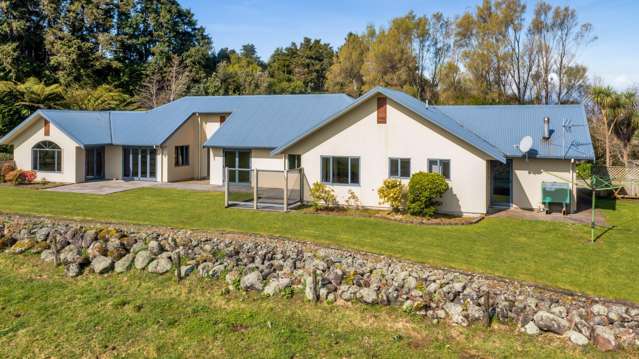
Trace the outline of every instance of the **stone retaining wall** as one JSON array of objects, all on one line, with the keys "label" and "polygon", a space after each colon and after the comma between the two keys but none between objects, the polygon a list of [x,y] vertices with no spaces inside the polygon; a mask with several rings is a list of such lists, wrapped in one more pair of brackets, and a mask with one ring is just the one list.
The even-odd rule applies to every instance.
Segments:
[{"label": "stone retaining wall", "polygon": [[172,273],[180,257],[179,274],[184,277],[192,274],[225,280],[230,290],[258,291],[268,296],[301,292],[310,301],[330,302],[343,301],[394,306],[436,322],[445,320],[464,327],[475,322],[488,324],[493,320],[517,324],[522,331],[530,335],[537,335],[545,332],[563,336],[576,345],[595,344],[600,350],[613,350],[623,347],[639,347],[639,306],[614,302],[535,287],[519,282],[441,269],[370,254],[339,250],[272,237],[216,232],[204,232],[122,225],[92,224],[33,217],[0,215],[0,250],[12,254],[30,253],[39,254],[42,260],[64,266],[66,275],[74,277],[86,272],[102,274],[127,271],[133,268],[159,274]]}]

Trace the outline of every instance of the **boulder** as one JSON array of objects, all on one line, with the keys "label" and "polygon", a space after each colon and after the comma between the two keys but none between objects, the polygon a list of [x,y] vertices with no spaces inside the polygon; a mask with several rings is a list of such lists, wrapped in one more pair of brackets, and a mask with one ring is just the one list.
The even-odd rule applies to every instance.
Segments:
[{"label": "boulder", "polygon": [[264,289],[263,294],[268,296],[272,296],[278,293],[282,290],[290,286],[291,284],[291,279],[287,278],[279,278],[277,279],[273,279],[268,283]]},{"label": "boulder", "polygon": [[158,242],[154,240],[148,243],[148,249],[151,254],[155,256],[157,256],[161,254],[162,253],[162,249],[159,242]]},{"label": "boulder", "polygon": [[88,253],[90,258],[92,259],[99,256],[107,256],[108,252],[106,246],[103,242],[97,241],[92,243],[88,249]]},{"label": "boulder", "polygon": [[45,250],[41,253],[40,258],[43,261],[49,263],[53,263],[55,260],[55,255],[53,251],[54,250],[47,249],[49,250]]},{"label": "boulder", "polygon": [[613,330],[607,327],[601,326],[593,326],[593,341],[594,345],[598,348],[603,351],[611,351],[617,349],[617,342],[616,342]]},{"label": "boulder", "polygon": [[16,242],[11,248],[11,252],[15,254],[21,254],[32,248],[35,244],[35,241],[31,239],[24,239]]},{"label": "boulder", "polygon": [[79,249],[74,245],[70,244],[70,245],[66,246],[63,250],[59,252],[59,259],[62,264],[78,263],[81,258],[81,250]]},{"label": "boulder", "polygon": [[36,231],[35,237],[36,241],[40,242],[45,241],[49,238],[50,230],[48,227],[44,227]]},{"label": "boulder", "polygon": [[572,330],[570,330],[565,334],[573,344],[580,346],[584,346],[588,344],[589,342],[588,338],[579,332]]},{"label": "boulder", "polygon": [[312,275],[308,275],[304,277],[305,291],[305,295],[306,299],[311,301],[315,303],[318,299],[319,294],[317,288],[316,277]]},{"label": "boulder", "polygon": [[125,272],[129,270],[135,258],[135,254],[127,254],[115,263],[114,270],[117,273],[121,273]]},{"label": "boulder", "polygon": [[192,264],[190,265],[181,266],[180,269],[180,273],[182,278],[185,278],[191,274],[195,269],[195,265]]},{"label": "boulder", "polygon": [[594,304],[591,308],[591,312],[596,316],[607,316],[608,312],[608,308],[603,305],[599,304]]},{"label": "boulder", "polygon": [[443,309],[447,312],[451,319],[453,323],[463,326],[468,326],[468,321],[463,315],[463,308],[460,304],[448,302],[444,305]]},{"label": "boulder", "polygon": [[262,274],[258,271],[254,271],[242,277],[240,281],[240,288],[244,290],[253,290],[260,291],[263,289],[262,278]]},{"label": "boulder", "polygon": [[538,335],[542,332],[540,330],[534,322],[535,321],[531,321],[522,328],[522,331],[529,335],[534,336]]},{"label": "boulder", "polygon": [[377,291],[371,288],[361,288],[357,293],[357,297],[362,303],[369,304],[375,304],[378,302],[378,298]]},{"label": "boulder", "polygon": [[541,330],[545,331],[549,331],[557,334],[562,335],[570,329],[570,325],[568,321],[555,315],[545,311],[538,311],[534,316],[534,322]]},{"label": "boulder", "polygon": [[159,274],[163,274],[171,270],[172,266],[172,261],[167,258],[157,258],[157,259],[150,262],[147,268],[148,272],[153,273]]},{"label": "boulder", "polygon": [[91,266],[95,273],[99,274],[103,274],[107,273],[113,269],[113,261],[111,258],[103,256],[97,256],[93,260],[92,259]]},{"label": "boulder", "polygon": [[145,268],[151,261],[153,258],[150,253],[149,251],[145,250],[138,252],[135,258],[134,264],[137,269],[141,270]]},{"label": "boulder", "polygon": [[80,275],[81,273],[81,268],[79,264],[75,263],[72,263],[65,265],[65,271],[64,269],[65,274],[69,277],[76,277]]},{"label": "boulder", "polygon": [[136,254],[143,250],[147,249],[147,247],[145,243],[141,241],[137,241],[131,248],[129,253]]}]

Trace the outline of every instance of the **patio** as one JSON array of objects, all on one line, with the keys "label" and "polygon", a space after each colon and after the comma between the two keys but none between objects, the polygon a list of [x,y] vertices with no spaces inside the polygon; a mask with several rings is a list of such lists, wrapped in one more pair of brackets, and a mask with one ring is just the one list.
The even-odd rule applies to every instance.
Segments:
[{"label": "patio", "polygon": [[107,195],[146,187],[165,188],[199,191],[221,192],[225,189],[221,186],[210,185],[207,180],[188,181],[169,183],[162,183],[147,181],[103,180],[105,181],[91,181],[82,183],[70,184],[48,189],[47,191],[91,194],[98,195]]}]

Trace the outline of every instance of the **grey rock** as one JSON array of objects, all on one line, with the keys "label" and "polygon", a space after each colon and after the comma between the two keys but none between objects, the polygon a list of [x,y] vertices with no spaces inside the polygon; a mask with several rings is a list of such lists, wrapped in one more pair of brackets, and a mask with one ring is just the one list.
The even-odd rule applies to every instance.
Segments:
[{"label": "grey rock", "polygon": [[262,274],[258,271],[254,271],[242,277],[240,281],[240,288],[244,290],[253,290],[260,291],[263,289],[262,278]]},{"label": "grey rock", "polygon": [[201,277],[209,277],[212,270],[214,266],[214,264],[209,262],[205,262],[201,264],[200,264],[197,269],[198,273]]},{"label": "grey rock", "polygon": [[42,252],[40,256],[40,259],[48,263],[53,263],[55,258],[55,254],[54,254],[53,250],[47,249]]},{"label": "grey rock", "polygon": [[307,275],[304,280],[305,288],[305,295],[306,299],[315,302],[317,301],[319,293],[318,294],[316,279],[315,277],[311,275]]},{"label": "grey rock", "polygon": [[77,263],[79,260],[81,256],[81,250],[76,247],[76,246],[71,244],[71,245],[66,246],[61,252],[60,250],[59,256],[60,262],[64,264]]},{"label": "grey rock", "polygon": [[127,271],[130,269],[135,258],[135,254],[133,254],[129,253],[116,262],[114,267],[114,271],[117,273],[122,273]]},{"label": "grey rock", "polygon": [[36,241],[40,242],[45,241],[48,239],[50,233],[50,229],[47,227],[43,227],[36,232],[35,237]]},{"label": "grey rock", "polygon": [[378,297],[377,293],[374,289],[370,288],[361,288],[358,292],[357,294],[357,298],[363,303],[368,304],[376,304],[378,301]]},{"label": "grey rock", "polygon": [[589,342],[588,338],[579,332],[572,330],[570,331],[569,331],[565,334],[573,344],[580,346],[584,346],[588,344]]},{"label": "grey rock", "polygon": [[195,269],[195,265],[192,264],[190,265],[181,266],[180,269],[181,277],[184,278],[188,277]]},{"label": "grey rock", "polygon": [[131,248],[129,253],[136,254],[143,250],[147,249],[147,247],[145,243],[141,241],[137,241]]},{"label": "grey rock", "polygon": [[137,269],[142,270],[154,259],[149,251],[144,250],[139,252],[138,252],[135,258],[134,264]]},{"label": "grey rock", "polygon": [[162,249],[159,242],[158,242],[154,240],[148,243],[148,249],[151,254],[155,256],[157,256],[161,254],[162,253]]},{"label": "grey rock", "polygon": [[549,331],[561,335],[565,333],[570,329],[570,325],[568,321],[555,315],[545,311],[539,311],[534,315],[534,319],[535,323],[540,329],[544,331]]},{"label": "grey rock", "polygon": [[282,290],[290,286],[291,284],[291,279],[287,278],[279,278],[277,279],[273,279],[268,283],[264,289],[263,294],[267,295],[268,296],[272,296],[278,293]]},{"label": "grey rock", "polygon": [[591,312],[596,316],[607,316],[608,312],[608,308],[600,304],[594,304],[591,308]]},{"label": "grey rock", "polygon": [[444,305],[443,309],[447,312],[451,319],[453,323],[463,326],[468,326],[468,321],[463,315],[463,307],[459,304],[448,302]]},{"label": "grey rock", "polygon": [[484,312],[483,308],[473,304],[469,304],[467,309],[469,320],[473,322],[477,321],[481,321],[484,317]]},{"label": "grey rock", "polygon": [[97,256],[93,260],[92,259],[91,266],[95,273],[99,274],[103,274],[107,273],[113,269],[113,261],[111,258],[103,256]]},{"label": "grey rock", "polygon": [[522,328],[522,330],[527,334],[533,336],[539,335],[541,332],[540,330],[534,322],[535,321],[531,321]]},{"label": "grey rock", "polygon": [[172,263],[170,259],[166,258],[158,258],[149,263],[149,264],[147,268],[147,271],[151,273],[162,274],[166,273],[171,270],[172,266]]},{"label": "grey rock", "polygon": [[76,277],[80,275],[81,273],[81,268],[79,264],[75,263],[70,263],[65,266],[65,274],[69,277]]},{"label": "grey rock", "polygon": [[566,318],[567,314],[567,311],[565,307],[561,306],[553,306],[550,310],[551,313],[561,318]]},{"label": "grey rock", "polygon": [[602,351],[611,351],[617,349],[617,344],[613,330],[607,327],[599,326],[593,326],[593,342],[595,346]]}]

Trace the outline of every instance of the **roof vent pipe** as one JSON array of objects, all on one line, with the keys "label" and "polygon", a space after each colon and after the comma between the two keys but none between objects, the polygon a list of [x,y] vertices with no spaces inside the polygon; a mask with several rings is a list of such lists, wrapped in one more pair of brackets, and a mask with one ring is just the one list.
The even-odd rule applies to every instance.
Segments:
[{"label": "roof vent pipe", "polygon": [[548,117],[544,117],[544,131],[543,138],[544,140],[548,140],[550,137],[551,136],[550,131],[550,118]]}]

